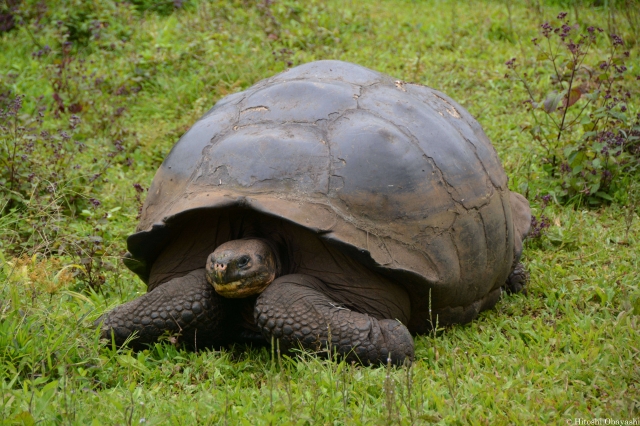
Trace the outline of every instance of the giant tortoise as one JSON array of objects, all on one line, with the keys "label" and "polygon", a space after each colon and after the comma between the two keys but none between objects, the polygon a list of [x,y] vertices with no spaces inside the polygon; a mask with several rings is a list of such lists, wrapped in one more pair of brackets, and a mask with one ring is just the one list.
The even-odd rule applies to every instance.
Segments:
[{"label": "giant tortoise", "polygon": [[283,350],[299,346],[311,350],[332,346],[340,355],[366,364],[414,358],[412,334],[429,332],[434,326],[467,322],[495,304],[504,290],[519,291],[527,278],[519,259],[530,222],[529,202],[507,188],[507,177],[486,134],[467,111],[443,93],[421,85],[406,83],[357,65],[338,61],[318,61],[299,66],[260,82],[247,90],[223,98],[178,141],[162,164],[151,184],[136,233],[129,237],[126,265],[149,286],[146,294],[102,316],[102,334],[121,346],[126,341],[136,349],[156,341],[164,334],[172,334],[188,347],[199,349],[247,339],[278,340]]}]

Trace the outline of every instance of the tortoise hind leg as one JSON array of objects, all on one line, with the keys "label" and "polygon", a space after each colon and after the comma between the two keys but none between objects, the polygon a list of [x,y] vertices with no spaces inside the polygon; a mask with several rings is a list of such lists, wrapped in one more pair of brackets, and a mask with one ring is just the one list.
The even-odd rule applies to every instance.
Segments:
[{"label": "tortoise hind leg", "polygon": [[507,279],[505,283],[504,289],[509,293],[518,293],[523,292],[523,294],[526,294],[526,286],[529,280],[529,275],[523,263],[518,261]]},{"label": "tortoise hind leg", "polygon": [[510,192],[510,200],[514,229],[515,244],[514,247],[514,259],[511,272],[503,288],[509,293],[518,293],[523,291],[528,281],[529,276],[524,266],[520,261],[523,248],[523,242],[530,230],[531,222],[531,212],[529,203],[525,197],[515,192]]},{"label": "tortoise hind leg", "polygon": [[181,277],[175,278],[157,287],[150,292],[132,301],[117,307],[97,320],[96,325],[101,324],[102,337],[108,339],[113,338],[117,346],[122,346],[133,333],[137,332],[135,337],[128,345],[137,351],[155,342],[166,333],[177,334],[180,342],[191,348],[200,348],[224,344],[229,332],[234,331],[232,325],[240,322],[229,320],[234,311],[228,301],[218,295],[207,281],[204,269],[200,269]]},{"label": "tortoise hind leg", "polygon": [[287,350],[300,345],[306,349],[324,351],[330,342],[340,356],[345,356],[347,360],[359,361],[365,364],[373,364],[386,363],[389,357],[394,364],[402,364],[405,359],[412,360],[414,355],[413,339],[407,328],[396,319],[380,319],[342,307],[328,296],[324,284],[318,279],[307,275],[293,274],[279,277],[258,297],[255,308],[254,317],[264,336],[269,340],[273,337],[279,340],[281,348]]}]

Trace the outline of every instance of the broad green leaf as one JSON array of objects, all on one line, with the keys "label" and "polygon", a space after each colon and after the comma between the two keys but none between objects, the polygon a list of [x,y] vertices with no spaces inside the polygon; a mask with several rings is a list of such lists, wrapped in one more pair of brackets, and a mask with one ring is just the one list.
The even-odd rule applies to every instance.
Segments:
[{"label": "broad green leaf", "polygon": [[543,102],[543,108],[547,113],[551,113],[557,110],[558,106],[563,98],[564,96],[564,92],[559,93],[555,91],[547,95],[547,96]]},{"label": "broad green leaf", "polygon": [[[584,97],[592,101],[596,101],[599,97],[601,92],[602,91],[596,90],[595,91],[591,93],[587,93],[583,94]],[[587,117],[586,117],[587,119],[589,118]]]},{"label": "broad green leaf", "polygon": [[608,114],[624,123],[628,122],[627,121],[627,116],[625,113],[618,111],[611,110]]},{"label": "broad green leaf", "polygon": [[598,191],[594,194],[597,196],[601,198],[605,199],[609,201],[613,201],[613,198],[609,195],[603,192],[599,191]]},{"label": "broad green leaf", "polygon": [[[565,147],[565,149],[563,151],[565,157],[569,159],[573,157],[571,157],[576,151],[576,147],[573,145],[572,145]],[[571,161],[570,159],[569,161]]]}]

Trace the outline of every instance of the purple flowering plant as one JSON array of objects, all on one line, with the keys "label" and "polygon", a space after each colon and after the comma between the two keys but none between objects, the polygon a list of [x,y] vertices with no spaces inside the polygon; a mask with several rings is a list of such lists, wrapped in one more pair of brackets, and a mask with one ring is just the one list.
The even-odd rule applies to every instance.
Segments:
[{"label": "purple flowering plant", "polygon": [[[5,235],[0,244],[0,250],[18,257],[25,253],[66,254],[76,259],[76,272],[85,284],[97,291],[104,281],[104,271],[109,265],[105,258],[111,256],[102,242],[108,233],[107,219],[110,214],[101,199],[109,170],[115,167],[131,167],[135,142],[123,121],[127,114],[125,104],[141,89],[138,85],[96,75],[91,64],[77,54],[77,46],[67,41],[68,33],[56,33],[60,44],[38,48],[31,57],[40,64],[51,91],[34,99],[9,92],[0,94],[0,218],[8,225],[3,228]],[[75,221],[81,218],[83,225],[77,226]]]},{"label": "purple flowering plant", "polygon": [[606,34],[602,28],[591,26],[584,28],[569,21],[564,11],[552,22],[545,22],[539,26],[539,36],[531,40],[538,52],[534,61],[521,65],[515,57],[507,61],[508,76],[524,88],[526,95],[523,105],[529,112],[532,122],[521,125],[535,141],[533,147],[542,158],[544,192],[552,194],[557,201],[596,205],[612,201],[628,203],[632,182],[640,178],[640,116],[634,103],[639,77],[631,75],[624,62],[631,54],[618,34]]}]

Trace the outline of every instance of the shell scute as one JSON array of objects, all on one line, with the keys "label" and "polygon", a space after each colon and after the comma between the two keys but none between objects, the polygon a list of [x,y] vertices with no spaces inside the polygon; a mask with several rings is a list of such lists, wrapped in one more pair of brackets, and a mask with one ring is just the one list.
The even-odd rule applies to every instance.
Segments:
[{"label": "shell scute", "polygon": [[297,123],[314,123],[320,120],[329,120],[331,115],[338,115],[349,109],[355,109],[357,105],[354,95],[359,94],[359,89],[351,84],[335,81],[315,81],[295,80],[282,84],[272,84],[249,95],[242,104],[238,126],[244,126],[259,122],[268,121],[280,123],[292,122]]}]

